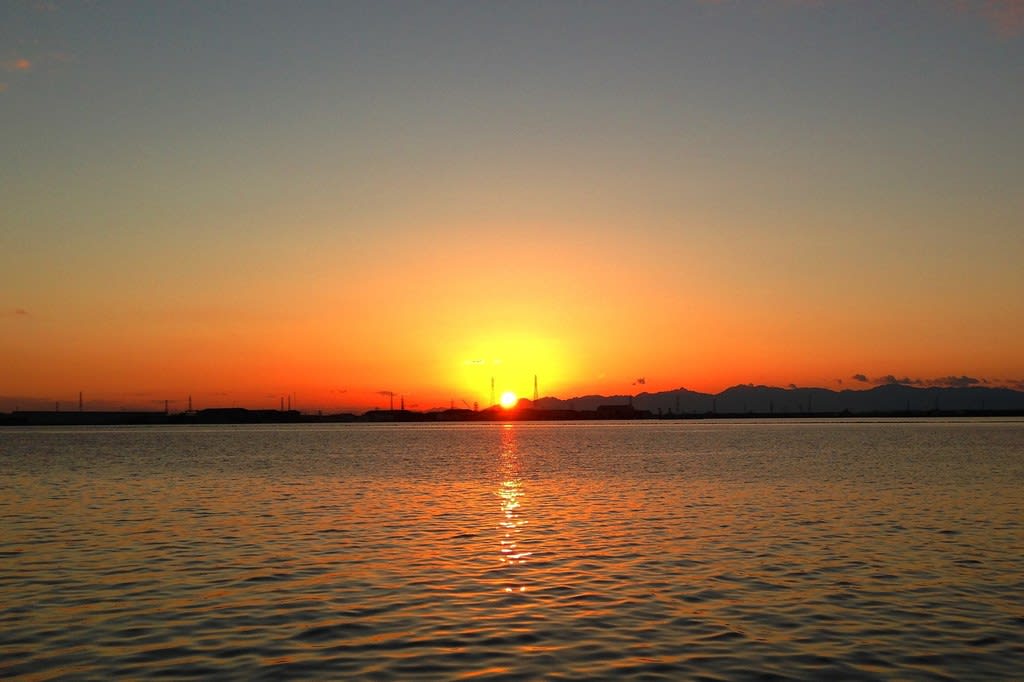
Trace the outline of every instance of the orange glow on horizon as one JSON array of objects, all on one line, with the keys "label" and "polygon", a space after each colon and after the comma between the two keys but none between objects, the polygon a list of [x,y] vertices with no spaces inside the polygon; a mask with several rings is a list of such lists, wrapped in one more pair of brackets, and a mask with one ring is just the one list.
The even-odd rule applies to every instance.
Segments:
[{"label": "orange glow on horizon", "polygon": [[[1024,317],[1008,315],[977,302],[952,326],[942,306],[920,307],[909,324],[891,311],[871,306],[860,291],[820,294],[814,289],[783,297],[799,284],[781,280],[764,290],[740,278],[734,286],[703,288],[714,276],[684,251],[675,251],[671,267],[611,235],[599,248],[568,227],[543,222],[546,249],[535,253],[524,245],[540,238],[529,232],[507,243],[495,235],[515,233],[513,224],[487,225],[479,239],[434,238],[430,244],[415,236],[388,255],[403,278],[385,277],[358,264],[343,278],[315,261],[304,264],[322,296],[304,298],[288,288],[260,288],[259,282],[229,278],[221,290],[182,292],[183,300],[139,301],[130,286],[118,290],[105,317],[96,319],[86,285],[67,300],[26,302],[25,312],[0,316],[0,351],[7,358],[0,411],[75,404],[80,390],[92,409],[157,408],[183,409],[191,395],[195,408],[220,407],[277,408],[283,399],[302,411],[332,413],[387,409],[391,401],[417,411],[454,407],[490,407],[506,392],[532,398],[536,376],[539,397],[570,399],[581,396],[652,393],[682,388],[712,394],[741,383],[840,389],[871,387],[850,382],[852,375],[931,377],[966,374],[1009,386],[1024,375],[1016,342],[1024,332]],[[495,273],[472,265],[480,249],[503,254]],[[437,269],[465,270],[472,276],[464,287],[435,278]],[[472,283],[495,279],[516,284],[499,291]]]}]

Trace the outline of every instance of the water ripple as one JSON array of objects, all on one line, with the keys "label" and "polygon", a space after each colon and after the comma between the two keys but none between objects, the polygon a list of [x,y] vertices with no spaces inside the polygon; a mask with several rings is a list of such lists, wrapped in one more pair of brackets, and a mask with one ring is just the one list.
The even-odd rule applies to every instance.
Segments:
[{"label": "water ripple", "polygon": [[136,429],[12,430],[0,432],[0,457],[7,473],[0,483],[0,677],[177,678],[565,679],[1014,679],[1024,667],[1024,516],[1020,505],[1022,425],[977,422],[958,424],[682,424]]}]

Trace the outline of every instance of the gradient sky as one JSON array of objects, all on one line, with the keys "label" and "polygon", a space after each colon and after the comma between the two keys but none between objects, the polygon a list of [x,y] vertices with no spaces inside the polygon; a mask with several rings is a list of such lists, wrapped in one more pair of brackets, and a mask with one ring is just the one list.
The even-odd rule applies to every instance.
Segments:
[{"label": "gradient sky", "polygon": [[257,3],[10,2],[0,8],[0,411],[86,397],[87,408],[163,403],[276,407],[285,395],[303,409],[386,407],[390,390],[418,409],[488,400],[492,375],[498,388],[531,396],[536,373],[544,396],[688,388],[713,392],[745,382],[855,388],[888,374],[925,380],[952,375],[1021,387],[1024,378],[1024,3],[1020,0],[561,2]]}]

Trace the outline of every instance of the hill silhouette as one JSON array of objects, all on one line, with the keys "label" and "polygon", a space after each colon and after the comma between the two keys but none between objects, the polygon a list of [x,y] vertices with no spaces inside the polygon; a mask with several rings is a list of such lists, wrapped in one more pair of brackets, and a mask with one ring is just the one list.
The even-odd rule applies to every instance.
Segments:
[{"label": "hill silhouette", "polygon": [[696,392],[683,388],[653,393],[644,392],[636,395],[589,395],[565,399],[548,397],[538,400],[535,406],[544,409],[572,409],[580,411],[596,410],[600,405],[631,403],[637,409],[650,411],[655,414],[739,414],[788,415],[834,413],[855,414],[957,412],[1003,412],[1024,410],[1024,392],[1004,388],[982,387],[917,387],[898,384],[887,384],[864,390],[833,390],[822,388],[786,388],[766,386],[736,385],[716,394]]}]

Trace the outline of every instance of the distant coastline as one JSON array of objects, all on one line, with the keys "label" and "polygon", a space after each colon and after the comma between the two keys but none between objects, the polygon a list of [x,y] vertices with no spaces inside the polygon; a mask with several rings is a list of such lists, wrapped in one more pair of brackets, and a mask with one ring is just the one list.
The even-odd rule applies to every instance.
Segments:
[{"label": "distant coastline", "polygon": [[212,408],[183,412],[155,411],[17,411],[0,414],[0,426],[22,426],[230,424],[457,422],[734,419],[1024,417],[1024,392],[1005,388],[977,387],[937,387],[923,388],[894,384],[860,391],[813,388],[786,388],[740,385],[715,394],[698,393],[682,388],[664,392],[614,396],[591,395],[566,400],[549,397],[534,401],[522,400],[513,408],[494,406],[479,410],[450,408],[426,411],[373,409],[361,413],[235,408]]}]

